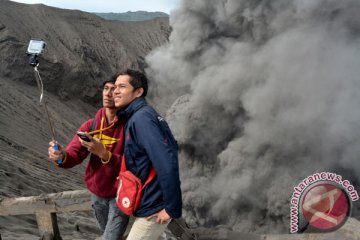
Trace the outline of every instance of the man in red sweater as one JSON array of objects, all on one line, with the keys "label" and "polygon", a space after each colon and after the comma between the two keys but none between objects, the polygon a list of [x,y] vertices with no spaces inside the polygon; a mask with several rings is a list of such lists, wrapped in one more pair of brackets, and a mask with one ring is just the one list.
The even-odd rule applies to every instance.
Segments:
[{"label": "man in red sweater", "polygon": [[117,120],[113,97],[114,85],[116,79],[114,76],[112,79],[103,83],[103,108],[99,109],[96,114],[94,119],[90,119],[83,123],[77,131],[86,132],[90,140],[89,142],[82,140],[76,134],[66,148],[60,146],[59,150],[55,150],[53,141],[50,142],[49,153],[49,158],[58,166],[62,168],[70,168],[81,163],[90,153],[90,159],[87,165],[85,176],[85,182],[88,189],[91,193],[92,206],[95,212],[95,216],[102,231],[104,240],[120,240],[126,229],[128,223],[129,217],[121,212],[117,207],[115,200],[117,187],[118,183],[117,179],[121,164],[121,159],[124,149],[124,144],[123,129],[125,122]]}]

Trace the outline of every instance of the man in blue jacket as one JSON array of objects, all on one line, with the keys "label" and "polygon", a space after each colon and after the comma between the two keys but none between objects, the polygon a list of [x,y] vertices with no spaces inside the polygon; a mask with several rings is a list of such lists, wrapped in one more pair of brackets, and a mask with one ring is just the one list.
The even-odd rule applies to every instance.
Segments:
[{"label": "man in blue jacket", "polygon": [[114,98],[115,106],[120,109],[117,113],[119,119],[126,119],[127,121],[125,128],[125,146],[124,151],[127,170],[131,171],[135,175],[144,183],[148,176],[152,167],[156,172],[155,178],[144,188],[139,208],[135,211],[134,215],[136,219],[128,236],[127,240],[151,240],[156,239],[161,235],[172,218],[181,218],[182,203],[179,174],[178,159],[178,146],[166,122],[152,107],[148,105],[145,99],[148,89],[148,81],[145,75],[138,71],[129,69],[119,74],[115,83]]}]

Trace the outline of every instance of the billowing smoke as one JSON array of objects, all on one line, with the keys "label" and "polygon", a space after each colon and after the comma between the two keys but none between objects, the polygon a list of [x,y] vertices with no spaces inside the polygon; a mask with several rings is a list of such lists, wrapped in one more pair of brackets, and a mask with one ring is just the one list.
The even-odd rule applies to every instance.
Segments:
[{"label": "billowing smoke", "polygon": [[147,72],[155,83],[151,86],[156,89],[156,107],[165,109],[174,102],[166,115],[173,131],[181,146],[181,172],[185,217],[192,226],[213,226],[219,224],[229,225],[235,230],[247,232],[288,232],[289,204],[294,186],[307,176],[319,171],[333,171],[358,184],[355,177],[360,175],[360,77],[360,2],[356,0],[218,0],[184,0],[179,8],[171,14],[170,23],[173,29],[169,44],[147,56],[148,67]]}]

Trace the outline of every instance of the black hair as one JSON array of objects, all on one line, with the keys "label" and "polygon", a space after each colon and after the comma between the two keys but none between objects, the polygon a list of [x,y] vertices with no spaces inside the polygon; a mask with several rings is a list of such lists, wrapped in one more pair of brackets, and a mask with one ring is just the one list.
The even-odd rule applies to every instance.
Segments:
[{"label": "black hair", "polygon": [[116,75],[118,76],[122,75],[126,75],[130,76],[130,83],[134,88],[135,90],[139,88],[143,88],[143,92],[141,96],[144,97],[147,95],[148,89],[148,80],[145,74],[139,71],[131,69],[126,69],[126,70]]},{"label": "black hair", "polygon": [[107,80],[103,81],[102,85],[101,86],[102,90],[106,84],[109,83],[115,84],[116,80],[118,76],[118,74],[116,74],[112,76]]}]

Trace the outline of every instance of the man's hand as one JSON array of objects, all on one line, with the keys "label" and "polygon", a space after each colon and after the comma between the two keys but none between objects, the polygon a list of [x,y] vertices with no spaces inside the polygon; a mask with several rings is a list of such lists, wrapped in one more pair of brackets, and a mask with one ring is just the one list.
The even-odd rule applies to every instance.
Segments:
[{"label": "man's hand", "polygon": [[54,146],[56,142],[54,141],[50,141],[49,144],[50,145],[48,149],[48,153],[49,159],[53,161],[53,162],[57,164],[56,162],[60,159],[61,160],[63,160],[65,155],[64,151],[63,150],[63,146],[59,145],[59,150],[55,150],[54,147]]},{"label": "man's hand", "polygon": [[87,142],[79,138],[79,140],[82,146],[88,149],[89,152],[98,156],[102,159],[106,159],[109,157],[108,152],[100,140],[87,134],[87,136],[92,140],[89,142]]},{"label": "man's hand", "polygon": [[163,209],[157,213],[154,214],[146,218],[148,220],[150,220],[152,218],[156,218],[156,222],[160,224],[164,224],[168,223],[171,219],[170,217],[165,210],[166,209]]}]

